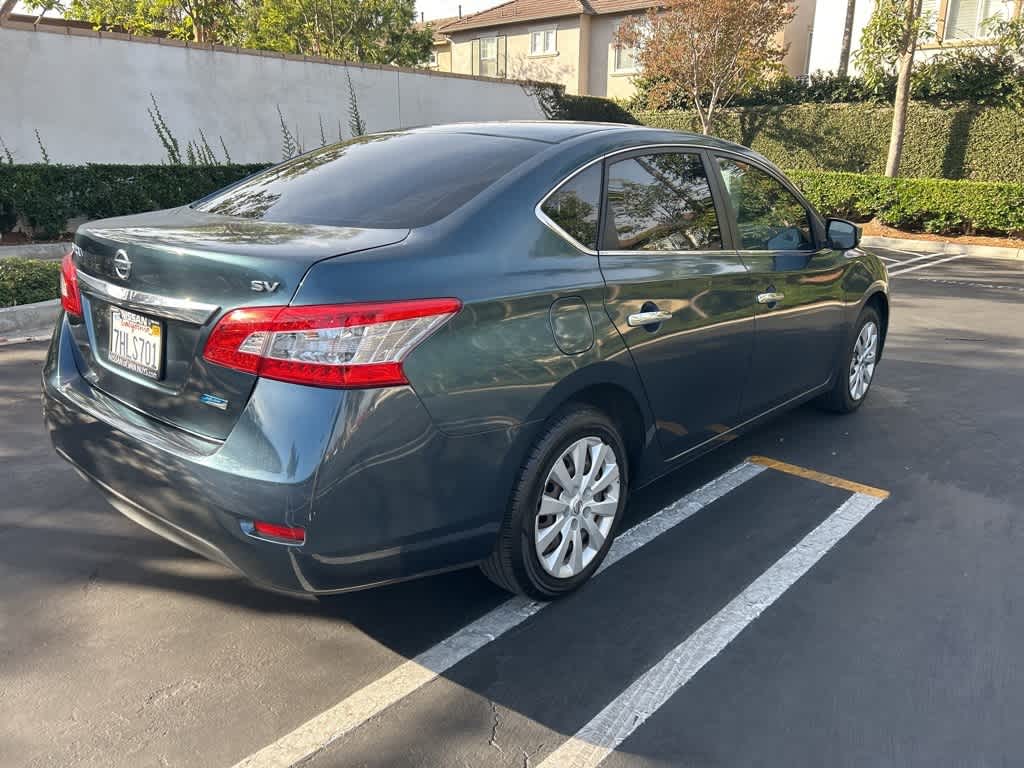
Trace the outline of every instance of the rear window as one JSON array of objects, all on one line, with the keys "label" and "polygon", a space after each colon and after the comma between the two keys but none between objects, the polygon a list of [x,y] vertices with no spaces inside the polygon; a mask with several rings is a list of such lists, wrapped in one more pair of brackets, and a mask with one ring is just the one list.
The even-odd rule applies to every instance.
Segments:
[{"label": "rear window", "polygon": [[314,151],[267,170],[193,204],[199,211],[286,223],[375,228],[413,228],[426,226],[448,215],[547,145],[527,140],[471,134],[401,133],[361,137]]}]

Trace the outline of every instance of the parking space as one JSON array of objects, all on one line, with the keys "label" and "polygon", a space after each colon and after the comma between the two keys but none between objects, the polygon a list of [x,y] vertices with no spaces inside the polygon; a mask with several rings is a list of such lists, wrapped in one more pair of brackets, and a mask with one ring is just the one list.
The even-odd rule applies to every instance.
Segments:
[{"label": "parking space", "polygon": [[13,766],[292,765],[307,759],[312,766],[1011,765],[1024,748],[1014,717],[1024,704],[1024,668],[1016,648],[1024,631],[1020,461],[1024,443],[1024,411],[1019,405],[1024,359],[1024,265],[881,250],[895,279],[892,329],[869,403],[854,416],[838,417],[806,407],[785,415],[637,494],[616,545],[595,581],[565,600],[544,606],[504,595],[471,570],[315,603],[270,595],[132,525],[50,453],[41,427],[36,392],[42,345],[0,348],[0,450],[5,486],[0,516],[0,764]]}]

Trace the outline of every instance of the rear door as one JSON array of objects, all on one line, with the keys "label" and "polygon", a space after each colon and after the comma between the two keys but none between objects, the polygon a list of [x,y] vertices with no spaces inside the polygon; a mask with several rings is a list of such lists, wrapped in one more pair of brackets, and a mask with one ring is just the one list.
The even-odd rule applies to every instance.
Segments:
[{"label": "rear door", "polygon": [[709,157],[698,149],[670,148],[620,154],[606,161],[600,264],[607,287],[606,308],[635,361],[656,418],[657,437],[667,459],[715,438],[736,424],[753,346],[754,322],[751,286],[744,265],[731,246],[721,224],[723,213],[715,204],[709,179]]},{"label": "rear door", "polygon": [[756,334],[750,380],[743,402],[744,419],[794,399],[825,383],[833,372],[843,323],[843,282],[847,261],[841,252],[825,246],[823,228],[815,215],[789,185],[768,168],[731,154],[716,153],[715,161],[720,175],[739,254],[750,271],[756,310]]}]

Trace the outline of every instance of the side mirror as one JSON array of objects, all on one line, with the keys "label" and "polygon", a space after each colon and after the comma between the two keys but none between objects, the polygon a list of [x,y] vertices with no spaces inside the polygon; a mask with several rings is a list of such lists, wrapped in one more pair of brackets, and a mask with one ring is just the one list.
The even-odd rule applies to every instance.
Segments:
[{"label": "side mirror", "polygon": [[847,250],[855,248],[859,245],[861,238],[861,228],[846,220],[831,218],[826,221],[826,233],[829,245],[834,249],[841,250]]}]

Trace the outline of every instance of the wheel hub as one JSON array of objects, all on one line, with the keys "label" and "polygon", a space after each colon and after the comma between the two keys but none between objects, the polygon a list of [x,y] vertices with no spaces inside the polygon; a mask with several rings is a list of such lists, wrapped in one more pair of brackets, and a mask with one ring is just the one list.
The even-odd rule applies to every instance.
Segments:
[{"label": "wheel hub", "polygon": [[601,437],[591,436],[576,441],[560,455],[549,470],[535,520],[535,545],[538,558],[545,571],[556,578],[569,578],[581,572],[600,552],[611,530],[618,508],[620,485],[619,469],[614,451]]}]

